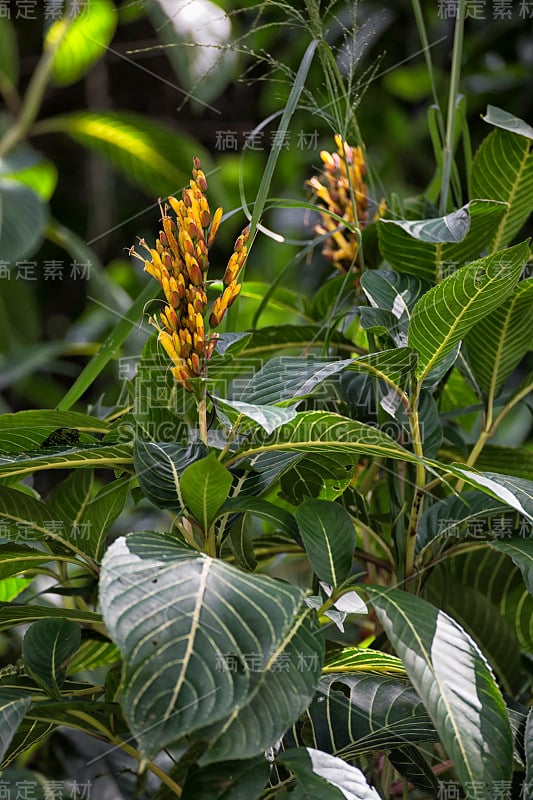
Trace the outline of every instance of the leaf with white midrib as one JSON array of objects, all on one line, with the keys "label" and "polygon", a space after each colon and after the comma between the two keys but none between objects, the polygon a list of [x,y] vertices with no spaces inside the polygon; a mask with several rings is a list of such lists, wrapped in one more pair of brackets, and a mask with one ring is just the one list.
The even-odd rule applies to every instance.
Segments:
[{"label": "leaf with white midrib", "polygon": [[369,591],[370,598],[386,633],[404,664],[411,680],[424,703],[463,785],[478,781],[492,785],[493,781],[510,781],[513,765],[513,739],[507,712],[503,699],[487,662],[473,641],[457,623],[441,611],[420,598],[400,590],[372,587]]},{"label": "leaf with white midrib", "polygon": [[18,727],[22,721],[31,703],[31,698],[29,694],[24,693],[19,690],[0,688],[0,761],[4,757],[15,734]]},{"label": "leaf with white midrib", "polygon": [[533,323],[533,278],[529,278],[519,283],[507,301],[475,325],[467,335],[464,343],[467,357],[476,379],[486,396],[497,397],[505,381],[511,374],[532,345],[531,330]]},{"label": "leaf with white midrib", "polygon": [[417,375],[421,381],[461,340],[477,322],[504,302],[512,292],[529,257],[529,247],[527,241],[503,251],[466,265],[427,292],[418,302],[413,311],[409,327],[409,345],[420,353]]},{"label": "leaf with white midrib", "polygon": [[[123,655],[122,710],[146,757],[151,758],[169,743],[185,735],[211,744],[200,763],[255,756],[273,744],[311,701],[319,675],[323,644],[304,615],[298,614],[304,591],[264,576],[247,575],[234,567],[184,547],[171,535],[145,531],[116,540],[104,556],[100,585],[100,601],[107,629]],[[316,664],[314,670],[298,670],[295,655],[299,650],[315,656]],[[287,671],[272,671],[271,664],[285,653],[290,655]],[[276,717],[266,716],[276,697]],[[261,664],[247,663],[250,654],[256,654]],[[224,669],[225,658],[231,658],[229,669]],[[265,709],[264,719],[258,711]]]}]

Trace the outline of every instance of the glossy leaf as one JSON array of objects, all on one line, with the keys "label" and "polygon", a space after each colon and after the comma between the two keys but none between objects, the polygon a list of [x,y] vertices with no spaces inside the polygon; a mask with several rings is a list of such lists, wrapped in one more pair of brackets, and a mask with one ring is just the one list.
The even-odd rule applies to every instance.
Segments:
[{"label": "glossy leaf", "polygon": [[66,608],[60,608],[49,606],[45,606],[14,604],[0,604],[0,630],[6,630],[19,625],[25,625],[40,620],[70,620],[86,625],[101,625],[102,619],[100,615],[94,612],[73,610]]},{"label": "glossy leaf", "polygon": [[79,468],[96,467],[113,469],[122,465],[130,465],[133,459],[130,446],[100,444],[96,445],[80,445],[67,448],[44,448],[27,453],[23,453],[18,456],[6,455],[0,455],[0,477],[16,475],[22,475],[46,469]]},{"label": "glossy leaf", "polygon": [[533,209],[533,154],[531,150],[531,127],[517,118],[492,106],[488,106],[485,122],[497,126],[483,141],[477,151],[472,166],[471,178],[472,192],[478,196],[509,203],[509,207],[488,240],[492,252],[506,245],[515,237]]},{"label": "glossy leaf", "polygon": [[69,659],[79,647],[81,640],[81,628],[78,623],[64,619],[50,619],[34,622],[29,628],[24,636],[22,654],[25,668],[28,672],[45,691],[53,697],[59,697],[61,693],[61,688],[66,676],[66,665]]},{"label": "glossy leaf", "polygon": [[233,400],[228,400],[215,396],[213,396],[217,406],[224,410],[224,415],[231,425],[235,425],[236,421],[239,420],[239,432],[241,432],[249,427],[242,424],[242,418],[258,425],[268,433],[271,433],[279,427],[284,424],[291,421],[296,415],[296,411],[292,409],[280,408],[274,405],[256,404]]},{"label": "glossy leaf", "polygon": [[512,292],[523,268],[529,257],[528,243],[524,243],[463,266],[428,292],[418,301],[412,314],[409,329],[409,345],[421,353],[417,373],[420,380],[424,379],[431,371],[461,340],[478,321],[503,303]]},{"label": "glossy leaf", "polygon": [[213,452],[208,457],[192,462],[183,472],[180,478],[180,488],[183,499],[197,521],[201,523],[203,530],[207,531],[217,512],[228,496],[232,482],[232,477],[228,470],[220,463]]},{"label": "glossy leaf", "polygon": [[0,451],[10,453],[26,452],[39,448],[48,436],[59,428],[70,428],[91,433],[106,433],[109,429],[109,424],[101,419],[77,412],[67,412],[48,409],[30,410],[0,415]]},{"label": "glossy leaf", "polygon": [[277,761],[283,764],[296,775],[297,785],[291,796],[296,800],[312,800],[318,797],[324,800],[379,800],[380,796],[375,790],[369,786],[361,770],[332,755],[308,747],[289,750],[277,757]]},{"label": "glossy leaf", "polygon": [[28,579],[19,577],[11,577],[0,580],[0,602],[10,602],[23,592],[27,586],[31,583],[32,579]]},{"label": "glossy leaf", "polygon": [[[117,10],[109,0],[91,0],[90,4],[72,21],[65,17],[52,23],[48,29],[44,43],[45,49],[57,47],[54,54],[53,69],[54,82],[60,86],[68,85],[79,80],[94,62],[104,54],[113,36],[117,22]],[[55,44],[60,41],[59,47]]]},{"label": "glossy leaf", "polygon": [[520,282],[506,302],[478,322],[465,337],[465,349],[468,360],[478,384],[486,395],[494,398],[498,396],[504,383],[531,347],[531,329],[533,325],[533,277]]},{"label": "glossy leaf", "polygon": [[[53,560],[67,562],[72,562],[79,563],[74,557],[60,554],[51,554],[34,548],[21,543],[7,543],[5,544],[0,544],[0,579],[5,579],[9,577],[23,573],[26,570],[35,570]],[[0,527],[2,522],[0,519]]]},{"label": "glossy leaf", "polygon": [[420,598],[396,589],[371,588],[368,593],[387,635],[404,664],[411,680],[424,703],[463,785],[479,780],[490,785],[492,780],[510,781],[513,763],[513,739],[505,705],[489,666],[473,641],[460,626],[444,613]]},{"label": "glossy leaf", "polygon": [[405,669],[400,659],[387,653],[362,647],[345,647],[341,653],[328,660],[323,667],[323,674],[340,673],[374,673],[380,675],[398,675],[402,677],[406,676]]},{"label": "glossy leaf", "polygon": [[267,521],[276,528],[287,534],[293,539],[299,541],[299,533],[297,524],[292,514],[276,504],[257,497],[244,496],[240,494],[226,500],[219,510],[217,515],[241,513],[245,514],[249,513]]},{"label": "glossy leaf", "polygon": [[533,541],[529,538],[525,538],[513,537],[513,539],[495,540],[490,543],[491,547],[509,556],[520,569],[526,586],[533,596]]},{"label": "glossy leaf", "polygon": [[329,501],[306,498],[296,509],[294,514],[304,546],[314,571],[319,578],[334,587],[339,586],[350,575],[355,545],[355,531],[354,524],[349,514],[339,504]]},{"label": "glossy leaf", "polygon": [[483,199],[471,201],[458,210],[439,218],[419,220],[393,220],[379,219],[378,228],[381,250],[385,259],[397,270],[411,274],[422,279],[437,282],[450,273],[455,271],[466,262],[478,257],[486,247],[486,241],[506,211],[506,204]]},{"label": "glossy leaf", "polygon": [[198,442],[193,442],[189,445],[145,441],[137,437],[134,447],[134,461],[136,472],[141,488],[149,499],[158,507],[176,510],[183,508],[184,503],[180,493],[180,485],[179,478],[187,466],[206,454],[206,449],[204,445]]},{"label": "glossy leaf", "polygon": [[[107,629],[122,653],[125,663],[122,687],[122,709],[146,757],[151,758],[170,742],[185,735],[211,745],[200,761],[202,765],[233,758],[250,758],[272,745],[309,704],[315,689],[322,660],[322,643],[306,617],[298,614],[304,591],[262,576],[250,576],[231,566],[180,546],[173,536],[143,531],[115,541],[103,559],[100,587],[100,601]],[[309,669],[298,669],[298,659],[308,655],[314,661]],[[284,653],[287,670],[278,670],[272,666]],[[266,713],[276,696],[276,717]]]},{"label": "glossy leaf", "polygon": [[389,761],[405,780],[412,784],[416,787],[430,793],[432,797],[437,797],[439,790],[439,784],[426,760],[418,748],[411,746],[405,746],[404,748],[400,748],[390,751],[388,755]]},{"label": "glossy leaf", "polygon": [[487,492],[512,508],[516,510],[533,523],[533,482],[512,476],[489,472],[479,473],[454,465],[454,473],[464,477],[469,483]]}]

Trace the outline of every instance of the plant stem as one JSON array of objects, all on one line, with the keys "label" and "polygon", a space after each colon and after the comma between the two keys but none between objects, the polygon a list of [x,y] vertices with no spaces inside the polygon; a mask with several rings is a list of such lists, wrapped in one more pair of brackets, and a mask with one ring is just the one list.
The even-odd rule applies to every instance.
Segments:
[{"label": "plant stem", "polygon": [[466,0],[459,0],[455,28],[448,106],[447,116],[446,137],[443,152],[443,166],[440,205],[439,210],[441,215],[445,215],[447,208],[453,154],[456,123],[456,104],[459,86],[463,45],[464,23],[465,18]]},{"label": "plant stem", "polygon": [[56,53],[72,23],[73,17],[61,20],[62,27],[59,34],[53,43],[46,47],[31,78],[24,98],[19,116],[14,125],[9,128],[0,142],[0,157],[5,157],[20,141],[24,139],[38,115],[51,74]]},{"label": "plant stem", "polygon": [[[424,495],[425,471],[423,464],[420,462],[416,464],[416,481],[413,496],[406,539],[405,552],[405,578],[408,579],[413,575],[414,571],[415,550],[418,521],[422,508]],[[409,420],[412,438],[414,452],[421,460],[423,457],[423,452],[418,415],[417,410],[413,407]],[[406,584],[408,589],[409,583]]]},{"label": "plant stem", "polygon": [[207,393],[205,385],[202,390],[203,392],[202,397],[198,401],[197,405],[199,422],[199,433],[201,441],[204,445],[208,446],[207,412]]}]

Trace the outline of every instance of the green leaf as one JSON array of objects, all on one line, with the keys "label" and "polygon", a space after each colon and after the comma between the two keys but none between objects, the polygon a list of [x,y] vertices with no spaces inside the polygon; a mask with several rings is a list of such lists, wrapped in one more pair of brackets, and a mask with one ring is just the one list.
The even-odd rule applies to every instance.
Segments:
[{"label": "green leaf", "polygon": [[243,354],[247,357],[252,356],[268,357],[272,354],[277,355],[281,348],[316,349],[322,349],[326,346],[336,346],[350,353],[353,349],[353,343],[343,335],[335,331],[329,331],[322,325],[288,325],[270,326],[252,331],[249,341]]},{"label": "green leaf", "polygon": [[421,353],[417,373],[420,380],[424,379],[438,363],[444,359],[479,320],[503,303],[512,292],[523,267],[529,258],[529,245],[525,242],[506,250],[483,258],[464,266],[425,294],[418,302],[413,311],[409,327],[409,345]]},{"label": "green leaf", "polygon": [[117,647],[112,643],[107,641],[93,640],[85,640],[69,661],[67,667],[66,672],[67,676],[75,675],[78,673],[89,671],[113,664],[120,660],[120,653]]},{"label": "green leaf", "polygon": [[466,262],[478,257],[486,248],[486,242],[505,213],[506,204],[490,200],[481,199],[471,201],[460,209],[440,218],[420,220],[391,220],[381,219],[377,222],[381,250],[384,257],[394,268],[426,280],[437,282]]},{"label": "green leaf", "polygon": [[390,675],[406,676],[405,669],[400,659],[387,653],[362,647],[345,647],[341,654],[335,656],[327,661],[323,668],[323,674],[353,672],[372,673]]},{"label": "green leaf", "polygon": [[55,780],[49,780],[39,773],[30,769],[20,768],[9,768],[2,773],[1,783],[6,798],[15,798],[23,793],[32,800],[50,800],[53,796],[55,800],[67,800],[71,795],[69,789],[59,781]]},{"label": "green leaf", "polygon": [[134,450],[134,463],[136,472],[141,488],[148,498],[158,507],[173,510],[182,510],[184,503],[181,495],[180,484],[180,477],[187,467],[206,454],[206,447],[201,442],[193,442],[189,445],[145,441],[139,437],[135,439]]},{"label": "green leaf", "polygon": [[397,677],[360,673],[346,673],[328,674],[321,679],[316,696],[302,718],[303,725],[286,735],[286,747],[296,743],[312,742],[313,746],[330,753],[340,755],[348,760],[360,755],[422,741],[438,741],[438,735],[419,697],[408,682]]},{"label": "green leaf", "polygon": [[188,466],[183,472],[180,478],[180,486],[183,499],[197,521],[202,524],[204,531],[208,530],[220,507],[228,497],[232,481],[231,473],[220,463],[214,453],[210,453],[207,457],[196,461]]},{"label": "green leaf", "polygon": [[460,466],[454,465],[454,474],[461,476],[469,483],[487,492],[512,508],[533,522],[533,482],[512,476],[488,472],[481,473],[473,472]]},{"label": "green leaf", "polygon": [[280,479],[280,483],[283,498],[295,505],[299,505],[305,497],[311,497],[323,500],[333,500],[342,495],[349,485],[357,468],[357,457],[321,454],[318,458],[312,454],[299,459],[297,463],[283,474]]},{"label": "green leaf", "polygon": [[24,637],[22,649],[22,656],[26,670],[47,693],[54,697],[60,697],[62,686],[66,676],[66,665],[71,656],[77,651],[81,641],[81,626],[76,622],[65,619],[48,619],[35,622],[28,629]]},{"label": "green leaf", "polygon": [[261,756],[250,760],[242,760],[230,761],[201,768],[194,766],[188,771],[186,780],[183,786],[182,800],[248,800],[258,797],[268,781],[270,770],[270,764]]},{"label": "green leaf", "polygon": [[3,178],[12,179],[30,188],[44,201],[49,200],[55,189],[57,182],[57,169],[53,163],[45,158],[25,142],[15,147],[7,156],[0,159],[0,174]]},{"label": "green leaf", "polygon": [[388,758],[393,767],[399,772],[403,779],[411,783],[416,787],[430,793],[432,797],[437,797],[439,790],[439,784],[426,760],[418,748],[411,746],[408,746],[389,751]]},{"label": "green leaf", "polygon": [[16,453],[38,449],[49,435],[59,428],[69,428],[92,433],[108,433],[110,424],[103,420],[81,413],[45,409],[41,410],[30,410],[0,415],[0,451],[8,453]]},{"label": "green leaf", "polygon": [[533,709],[530,709],[528,714],[524,736],[524,746],[526,758],[526,772],[523,787],[523,792],[525,797],[528,797],[533,789]]},{"label": "green leaf", "polygon": [[130,483],[130,475],[103,486],[88,504],[79,525],[78,532],[75,540],[80,549],[91,558],[98,562],[100,561],[104,551],[107,537],[109,530],[122,511],[127,497]]},{"label": "green leaf", "polygon": [[31,697],[20,692],[21,691],[2,688],[0,690],[0,759],[2,759],[7,751],[11,742],[31,703]]},{"label": "green leaf", "polygon": [[512,540],[495,540],[489,543],[491,547],[509,556],[520,570],[522,574],[524,582],[529,591],[533,596],[533,541],[530,539],[514,537]]},{"label": "green leaf", "polygon": [[399,590],[375,588],[367,590],[385,631],[405,666],[410,678],[426,707],[460,779],[464,786],[478,780],[491,787],[493,781],[510,781],[513,765],[513,739],[505,704],[488,665],[478,648],[468,635],[453,619],[422,599]]},{"label": "green leaf", "polygon": [[70,556],[56,554],[52,555],[22,544],[16,544],[9,543],[5,544],[0,544],[0,579],[3,579],[20,574],[27,570],[38,570],[40,566],[45,564],[52,560],[61,561],[66,563],[70,562],[79,563],[76,559]]},{"label": "green leaf", "polygon": [[0,182],[0,256],[3,261],[12,262],[23,259],[35,252],[42,241],[46,220],[46,208],[41,198],[31,189],[15,180],[1,177]]},{"label": "green leaf", "polygon": [[23,475],[46,469],[85,468],[94,466],[113,469],[125,465],[131,465],[133,458],[130,446],[122,445],[111,445],[100,444],[96,445],[80,445],[67,448],[43,448],[27,454],[22,453],[18,456],[6,455],[0,455],[0,477],[19,475]]},{"label": "green leaf", "polygon": [[489,315],[480,320],[469,332],[464,342],[467,359],[478,383],[485,395],[494,398],[498,396],[504,383],[531,347],[531,329],[533,325],[533,277],[520,282],[506,302],[497,308]]},{"label": "green leaf", "polygon": [[232,456],[225,462],[228,467],[237,462],[275,451],[282,453],[288,451],[293,454],[297,452],[306,452],[335,457],[339,455],[348,455],[355,459],[358,454],[376,455],[415,463],[417,459],[415,455],[403,448],[378,429],[336,414],[318,411],[299,413],[293,421],[281,427],[271,436],[258,432],[254,441]]},{"label": "green leaf", "polygon": [[[147,759],[155,756],[163,746],[186,735],[191,745],[198,740],[210,744],[200,761],[201,765],[234,758],[250,758],[270,747],[307,707],[315,691],[321,666],[323,642],[308,617],[299,613],[304,591],[264,576],[249,575],[225,563],[180,546],[173,536],[143,531],[115,541],[103,558],[100,586],[100,601],[107,629],[123,655],[122,708],[130,728]],[[276,715],[267,713],[276,697]]]},{"label": "green leaf", "polygon": [[45,50],[54,48],[59,40],[59,45],[55,51],[53,63],[53,77],[56,85],[65,86],[78,81],[86,72],[105,52],[114,34],[117,22],[117,11],[111,0],[91,0],[90,4],[72,21],[66,18],[56,20],[48,29],[44,44]]},{"label": "green leaf", "polygon": [[496,470],[500,473],[524,479],[533,483],[533,451],[526,446],[522,447],[506,447],[494,445],[486,445],[476,461],[476,469],[482,472],[489,470]]},{"label": "green leaf", "polygon": [[335,502],[307,498],[295,511],[295,516],[303,543],[314,571],[319,578],[334,587],[339,586],[350,575],[355,545],[355,530],[353,522],[347,511]]},{"label": "green leaf", "polygon": [[5,604],[0,604],[0,631],[9,629],[19,625],[25,625],[40,620],[45,620],[49,619],[54,620],[70,620],[86,625],[101,625],[102,619],[100,615],[93,612],[73,610],[65,608],[48,607],[35,605]]},{"label": "green leaf", "polygon": [[[286,423],[291,421],[296,415],[296,411],[292,409],[279,408],[273,405],[258,405],[240,401],[228,400],[212,395],[212,397],[218,406],[223,408],[230,424],[234,425],[239,417],[243,417],[258,425],[268,433],[272,433],[277,428]],[[242,432],[243,428],[242,423],[239,427],[239,432]]]},{"label": "green leaf", "polygon": [[192,160],[195,155],[201,158],[204,169],[208,168],[209,158],[196,141],[164,125],[152,121],[141,115],[123,112],[108,113],[75,112],[40,122],[40,133],[65,133],[84,146],[104,157],[131,182],[138,185],[152,197],[173,195],[189,183]]},{"label": "green leaf", "polygon": [[307,747],[288,750],[277,756],[277,762],[281,763],[296,775],[297,781],[296,789],[290,795],[296,800],[313,800],[318,797],[325,800],[379,800],[380,796],[375,790],[369,786],[362,772],[357,768],[336,757],[324,752]]},{"label": "green leaf", "polygon": [[471,635],[487,658],[508,694],[512,695],[519,690],[521,679],[520,647],[513,622],[502,615],[494,602],[486,597],[486,593],[453,575],[438,569],[425,586],[423,593],[424,598],[452,617]]},{"label": "green leaf", "polygon": [[0,485],[0,520],[2,525],[1,534],[3,538],[18,542],[31,541],[44,541],[49,540],[57,542],[76,552],[76,548],[71,546],[68,539],[68,530],[69,526],[65,519],[55,511],[51,510],[46,504],[16,489]]},{"label": "green leaf", "polygon": [[13,600],[32,582],[31,578],[29,579],[17,577],[11,577],[0,580],[0,602],[9,602]]},{"label": "green leaf", "polygon": [[299,541],[299,531],[293,515],[280,506],[260,498],[240,495],[227,499],[219,509],[217,516],[229,513],[231,514],[240,513],[246,514],[249,513],[267,521],[276,528],[287,534],[294,540]]},{"label": "green leaf", "polygon": [[533,210],[533,154],[531,150],[531,127],[522,121],[489,105],[485,119],[490,124],[498,126],[483,141],[477,151],[472,165],[471,180],[471,191],[477,196],[507,202],[509,206],[499,223],[487,239],[490,251],[494,252],[508,244],[516,235]]}]

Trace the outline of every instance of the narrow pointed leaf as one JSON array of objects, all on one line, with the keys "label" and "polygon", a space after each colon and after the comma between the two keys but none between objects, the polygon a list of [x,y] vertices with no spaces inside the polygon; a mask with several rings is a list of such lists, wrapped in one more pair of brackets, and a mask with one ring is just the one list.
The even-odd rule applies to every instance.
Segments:
[{"label": "narrow pointed leaf", "polygon": [[371,588],[369,594],[384,629],[405,666],[411,680],[424,703],[463,785],[477,781],[492,786],[492,781],[510,781],[513,764],[513,738],[505,705],[489,666],[474,642],[458,624],[444,613],[420,598],[395,589]]},{"label": "narrow pointed leaf", "polygon": [[314,571],[319,578],[334,587],[339,586],[348,576],[351,569],[355,544],[355,530],[353,522],[347,511],[338,504],[330,501],[311,499],[307,498],[295,511],[295,516],[303,543]]},{"label": "narrow pointed leaf", "polygon": [[420,357],[417,373],[421,381],[452,350],[478,321],[503,303],[512,292],[529,257],[529,245],[524,243],[466,265],[447,278],[424,295],[418,302],[413,311],[409,328],[409,345],[419,351]]}]

